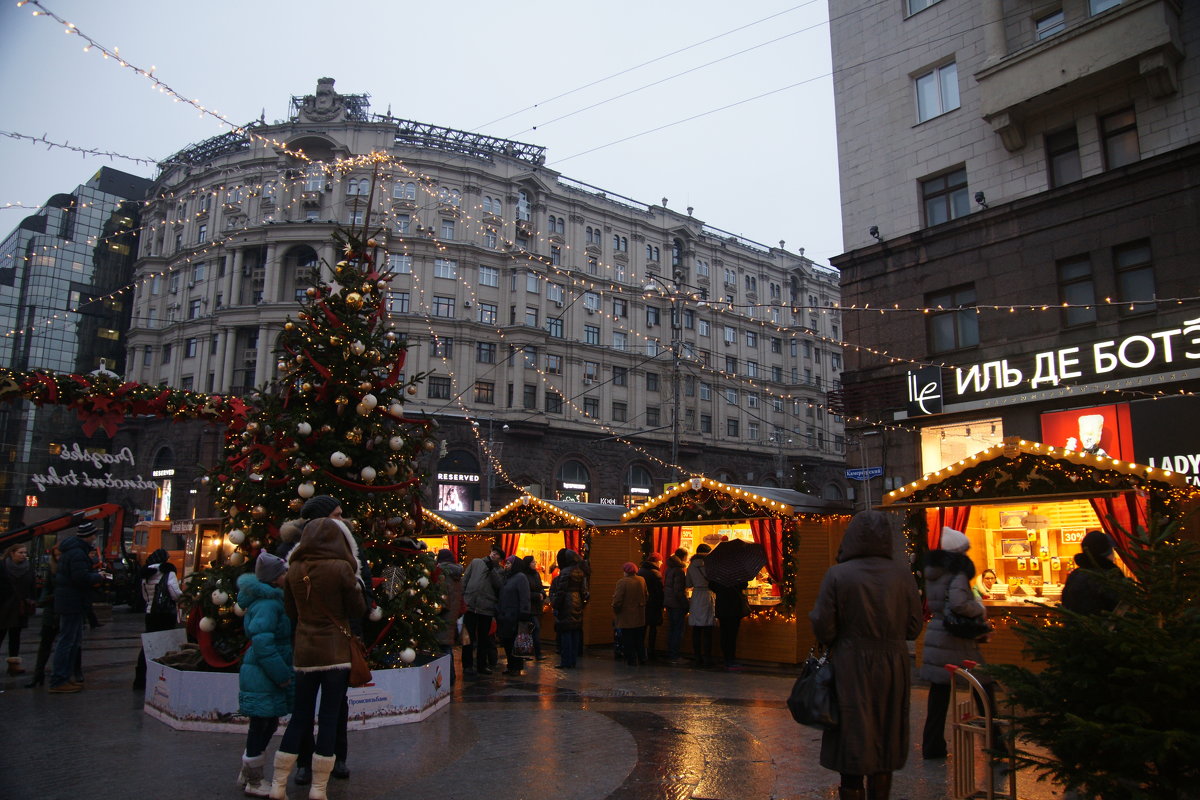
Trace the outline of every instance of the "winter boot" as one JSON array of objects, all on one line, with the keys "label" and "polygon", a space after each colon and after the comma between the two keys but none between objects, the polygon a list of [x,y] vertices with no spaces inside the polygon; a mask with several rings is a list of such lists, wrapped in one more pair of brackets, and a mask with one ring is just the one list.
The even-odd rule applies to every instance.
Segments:
[{"label": "winter boot", "polygon": [[297,753],[287,753],[281,750],[274,755],[274,770],[269,795],[272,800],[286,800],[287,796],[286,789],[289,775],[298,757]]},{"label": "winter boot", "polygon": [[839,796],[840,800],[868,800],[865,791],[861,786],[852,788],[844,786],[839,786]]},{"label": "winter boot", "polygon": [[10,676],[15,676],[23,674],[27,671],[21,667],[21,661],[20,657],[9,657],[7,660],[7,674]]},{"label": "winter boot", "polygon": [[314,753],[312,761],[312,782],[308,796],[309,800],[327,800],[327,786],[335,761],[334,756],[322,756]]},{"label": "winter boot", "polygon": [[867,787],[869,800],[889,800],[892,782],[892,773],[879,773],[867,776]]},{"label": "winter boot", "polygon": [[264,753],[252,758],[242,754],[242,771],[239,777],[243,785],[244,795],[252,797],[270,797],[271,784],[264,777],[264,766],[267,755]]}]

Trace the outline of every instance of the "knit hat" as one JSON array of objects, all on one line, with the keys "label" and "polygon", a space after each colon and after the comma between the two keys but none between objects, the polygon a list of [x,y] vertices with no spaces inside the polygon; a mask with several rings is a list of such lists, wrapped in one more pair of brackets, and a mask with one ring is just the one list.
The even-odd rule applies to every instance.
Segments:
[{"label": "knit hat", "polygon": [[255,575],[259,581],[265,584],[272,584],[282,575],[287,572],[288,564],[284,559],[263,551],[258,556],[255,563]]},{"label": "knit hat", "polygon": [[77,526],[76,537],[89,537],[94,535],[97,531],[97,530],[93,523],[85,520]]},{"label": "knit hat", "polygon": [[638,568],[633,562],[626,562],[623,566],[623,571],[627,574],[631,575],[636,573]]},{"label": "knit hat", "polygon": [[1108,535],[1100,530],[1091,530],[1086,534],[1081,542],[1082,550],[1089,555],[1098,563],[1107,559],[1114,550],[1112,541]]},{"label": "knit hat", "polygon": [[437,552],[436,561],[439,563],[450,562],[454,561],[454,556],[451,550],[443,548]]},{"label": "knit hat", "polygon": [[316,495],[305,502],[302,508],[302,518],[308,520],[319,518],[327,517],[337,508],[341,505],[337,499],[328,495]]},{"label": "knit hat", "polygon": [[942,530],[940,548],[941,550],[954,553],[964,554],[969,550],[970,546],[969,540],[965,534],[945,525]]},{"label": "knit hat", "polygon": [[657,553],[651,553],[646,560],[650,562],[657,563],[661,563],[662,561],[661,556]]},{"label": "knit hat", "polygon": [[696,551],[697,554],[706,554],[710,552],[712,548],[706,543],[702,543],[697,546]]},{"label": "knit hat", "polygon": [[682,560],[686,558],[688,554],[685,548],[680,547],[675,550],[674,555],[677,558]]}]

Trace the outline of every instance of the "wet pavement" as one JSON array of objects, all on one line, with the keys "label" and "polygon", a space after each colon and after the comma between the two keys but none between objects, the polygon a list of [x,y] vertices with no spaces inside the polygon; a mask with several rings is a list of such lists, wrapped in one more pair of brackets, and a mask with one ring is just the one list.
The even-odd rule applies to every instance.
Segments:
[{"label": "wet pavement", "polygon": [[[545,661],[530,664],[522,677],[495,675],[456,683],[451,705],[423,722],[349,733],[349,781],[331,780],[329,795],[333,800],[385,798],[599,800],[603,798],[638,800],[809,800],[837,798],[837,775],[818,766],[820,732],[794,724],[783,702],[795,677],[785,671],[749,668],[737,674],[655,663],[629,668],[604,649],[589,652],[577,670],[556,669],[552,646]],[[175,731],[141,712],[141,693],[130,689],[143,618],[119,607],[101,629],[85,632],[85,691],[72,695],[49,695],[44,688],[27,689],[28,675],[0,680],[0,798],[168,798],[179,800],[243,796],[234,783],[245,738],[237,734]],[[951,799],[953,760],[924,761],[915,745],[905,769],[895,775],[892,797],[925,800]],[[1027,800],[1046,800],[1060,793],[1025,773],[1019,774],[1018,796]],[[21,653],[27,668],[33,663],[39,621],[26,630]],[[913,691],[912,730],[922,726],[926,690],[918,684]],[[289,798],[307,798],[307,789],[289,785]]]}]

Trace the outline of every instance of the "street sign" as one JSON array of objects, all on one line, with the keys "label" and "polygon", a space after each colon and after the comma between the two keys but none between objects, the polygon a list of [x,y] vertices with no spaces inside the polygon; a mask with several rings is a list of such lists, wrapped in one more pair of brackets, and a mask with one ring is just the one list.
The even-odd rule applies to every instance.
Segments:
[{"label": "street sign", "polygon": [[847,469],[845,474],[848,479],[853,480],[863,481],[882,476],[883,470],[882,466],[872,467]]}]

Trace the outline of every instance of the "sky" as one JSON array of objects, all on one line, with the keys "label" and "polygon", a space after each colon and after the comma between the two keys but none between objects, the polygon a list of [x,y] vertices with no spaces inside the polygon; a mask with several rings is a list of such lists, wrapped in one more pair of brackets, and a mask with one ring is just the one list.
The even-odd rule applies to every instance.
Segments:
[{"label": "sky", "polygon": [[[353,0],[343,2],[215,0],[197,4],[166,0],[38,0],[43,7],[136,66],[149,71],[174,91],[220,113],[236,124],[286,119],[291,96],[313,93],[318,77],[333,77],[340,94],[370,94],[372,112],[546,146],[548,167],[564,175],[646,203],[668,202],[711,225],[774,247],[781,241],[822,265],[842,251],[834,113],[826,0],[752,0],[736,3],[707,0],[518,0],[508,3],[461,2],[456,4]],[[155,88],[147,78],[83,47],[88,43],[30,5],[0,0],[0,166],[0,237],[31,211],[3,208],[7,203],[38,207],[54,194],[71,190],[105,165],[147,177],[157,174],[153,164],[94,156],[7,136],[14,133],[86,149],[157,161],[230,128]]]}]

